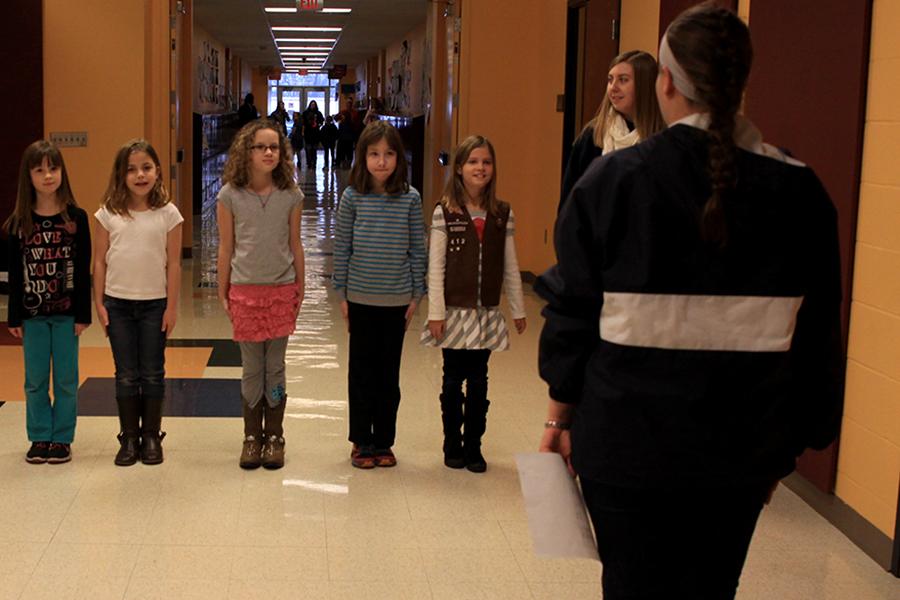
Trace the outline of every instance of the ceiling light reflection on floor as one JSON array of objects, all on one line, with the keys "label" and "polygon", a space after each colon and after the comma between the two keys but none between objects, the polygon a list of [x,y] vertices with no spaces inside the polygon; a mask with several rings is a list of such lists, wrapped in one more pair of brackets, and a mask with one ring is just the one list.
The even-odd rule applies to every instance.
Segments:
[{"label": "ceiling light reflection on floor", "polygon": [[349,494],[349,489],[347,485],[327,483],[321,483],[307,480],[297,479],[283,479],[283,487],[299,487],[310,490],[333,494]]}]

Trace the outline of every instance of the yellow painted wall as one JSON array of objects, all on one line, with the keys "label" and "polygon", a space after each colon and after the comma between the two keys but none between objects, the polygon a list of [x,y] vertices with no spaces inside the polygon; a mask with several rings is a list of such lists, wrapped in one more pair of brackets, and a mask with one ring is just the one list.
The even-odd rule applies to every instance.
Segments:
[{"label": "yellow painted wall", "polygon": [[656,57],[659,43],[659,24],[660,0],[622,0],[620,9],[621,13],[620,40],[620,52],[635,50],[643,50]]},{"label": "yellow painted wall", "polygon": [[751,0],[738,0],[738,14],[745,22],[749,24],[750,18],[750,6]]},{"label": "yellow painted wall", "polygon": [[565,43],[567,0],[541,0],[537,2],[523,2],[519,0],[463,0],[462,19],[457,140],[472,134],[481,134],[491,139],[497,152],[498,196],[512,205],[517,217],[517,249],[521,269],[539,274],[556,261],[551,236],[560,194],[563,113],[556,111],[556,97],[564,92]]},{"label": "yellow painted wall", "polygon": [[88,147],[62,148],[70,179],[78,203],[90,214],[96,211],[107,185],[115,152],[128,139],[145,135],[145,15],[142,4],[114,0],[44,0],[44,45],[43,68],[45,136],[54,131],[87,131]]},{"label": "yellow painted wall", "polygon": [[900,153],[900,46],[900,3],[895,0],[874,0],[862,177],[853,283],[845,406],[840,448],[836,494],[856,511],[890,537],[894,532],[900,471],[900,171],[897,167],[897,157]]}]

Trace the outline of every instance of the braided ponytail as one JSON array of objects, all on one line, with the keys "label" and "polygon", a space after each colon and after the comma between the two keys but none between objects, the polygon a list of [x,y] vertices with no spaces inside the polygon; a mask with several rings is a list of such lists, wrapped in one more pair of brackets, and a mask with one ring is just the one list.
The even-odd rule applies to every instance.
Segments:
[{"label": "braided ponytail", "polygon": [[670,26],[666,35],[673,54],[693,82],[697,96],[695,100],[710,113],[709,132],[708,171],[712,192],[704,206],[700,218],[700,231],[704,240],[719,247],[724,247],[728,241],[727,212],[728,199],[735,188],[738,180],[737,149],[733,139],[737,115],[752,61],[752,48],[747,27],[734,13],[708,2],[683,12]]}]

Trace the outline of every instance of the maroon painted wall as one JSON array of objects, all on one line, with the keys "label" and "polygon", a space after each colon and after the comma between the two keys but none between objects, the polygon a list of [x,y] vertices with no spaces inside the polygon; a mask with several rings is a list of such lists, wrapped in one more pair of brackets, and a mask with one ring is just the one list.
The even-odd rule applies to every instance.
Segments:
[{"label": "maroon painted wall", "polygon": [[[849,325],[850,293],[862,156],[871,14],[871,0],[847,0],[840,2],[822,2],[818,0],[752,0],[750,7],[750,25],[755,57],[746,98],[745,111],[761,130],[768,142],[788,150],[797,158],[811,166],[821,179],[838,209],[844,298],[842,321],[845,349]],[[807,453],[801,460],[799,472],[824,491],[833,492],[836,470],[836,444],[822,453]]]},{"label": "maroon painted wall", "polygon": [[[0,20],[0,91],[0,112],[3,116],[3,142],[0,146],[0,224],[14,210],[18,172],[22,152],[29,144],[43,136],[42,33],[42,3],[34,0],[8,0],[3,6],[5,13],[4,18]],[[5,243],[0,246],[0,271],[6,271]],[[5,232],[2,236],[5,242]]]}]

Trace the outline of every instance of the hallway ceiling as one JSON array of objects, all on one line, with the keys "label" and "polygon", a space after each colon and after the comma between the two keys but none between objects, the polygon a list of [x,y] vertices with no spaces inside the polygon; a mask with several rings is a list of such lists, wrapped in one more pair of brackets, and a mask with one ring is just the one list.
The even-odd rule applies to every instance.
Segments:
[{"label": "hallway ceiling", "polygon": [[352,12],[344,14],[309,12],[283,13],[265,13],[264,7],[296,7],[295,0],[194,0],[193,5],[195,23],[251,65],[281,68],[282,64],[270,26],[299,26],[344,27],[340,33],[324,32],[277,32],[277,37],[338,38],[335,48],[325,63],[326,67],[344,63],[351,69],[374,55],[425,21],[428,0],[324,0],[324,8],[351,8]]}]

